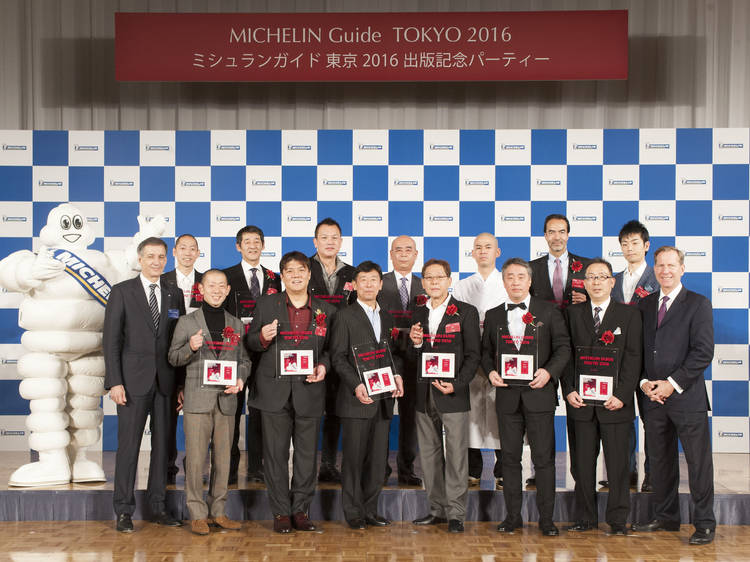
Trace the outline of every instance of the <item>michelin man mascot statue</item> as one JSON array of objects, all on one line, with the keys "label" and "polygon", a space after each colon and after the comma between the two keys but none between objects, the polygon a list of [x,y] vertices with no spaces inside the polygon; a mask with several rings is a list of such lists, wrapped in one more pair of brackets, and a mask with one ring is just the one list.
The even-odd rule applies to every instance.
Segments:
[{"label": "michelin man mascot statue", "polygon": [[136,274],[137,261],[136,246],[147,237],[161,235],[165,223],[163,217],[155,217],[150,223],[138,216],[140,230],[133,238],[133,243],[124,251],[101,252],[87,249],[96,236],[84,218],[84,214],[71,204],[65,203],[52,209],[40,234],[41,247],[37,255],[27,250],[15,252],[0,261],[0,285],[9,291],[26,294],[19,308],[19,326],[25,330],[20,341],[27,352],[18,360],[19,394],[30,402],[30,414],[25,423],[30,432],[29,447],[39,452],[39,460],[20,467],[10,477],[9,485],[30,487],[106,480],[100,464],[86,457],[86,449],[99,441],[102,412],[99,399],[104,393],[104,362],[101,348],[104,313],[111,286]]}]

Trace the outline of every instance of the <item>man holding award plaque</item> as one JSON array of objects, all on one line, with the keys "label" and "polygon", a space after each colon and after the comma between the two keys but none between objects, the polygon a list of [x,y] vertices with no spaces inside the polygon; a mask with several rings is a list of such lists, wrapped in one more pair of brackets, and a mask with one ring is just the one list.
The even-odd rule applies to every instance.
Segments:
[{"label": "man holding award plaque", "polygon": [[[192,532],[199,535],[209,535],[209,523],[230,530],[240,530],[240,523],[229,519],[225,513],[229,476],[234,416],[237,408],[236,394],[242,391],[250,370],[249,357],[241,341],[243,323],[224,309],[223,304],[231,290],[224,272],[212,269],[204,273],[198,287],[203,299],[202,307],[178,320],[169,350],[169,362],[176,367],[186,366],[184,389],[179,393],[178,400],[183,409],[186,455],[186,471],[185,484],[187,505],[190,512]],[[211,445],[211,472],[207,500],[203,499],[203,467],[209,444]]]},{"label": "man holding award plaque", "polygon": [[368,526],[387,526],[391,522],[377,512],[378,500],[383,484],[388,444],[388,430],[394,407],[394,399],[403,395],[402,362],[398,355],[392,356],[391,349],[398,334],[393,317],[378,305],[377,296],[382,287],[382,270],[375,262],[365,261],[357,267],[353,282],[357,295],[357,302],[337,312],[334,324],[331,345],[332,364],[340,379],[335,409],[342,421],[343,438],[342,483],[342,499],[344,515],[349,526],[354,529],[364,529]]},{"label": "man holding award plaque", "polygon": [[[424,305],[415,309],[410,335],[413,346],[408,353],[417,356],[416,410],[417,434],[426,490],[430,503],[430,513],[413,521],[418,525],[432,525],[447,521],[451,532],[464,532],[469,469],[468,464],[469,413],[470,407],[469,384],[474,377],[481,358],[479,319],[477,308],[447,295],[451,280],[449,263],[443,260],[431,259],[424,264],[422,271],[424,288],[430,298]],[[443,444],[443,430],[446,438]]]},{"label": "man holding award plaque", "polygon": [[540,529],[545,536],[557,536],[559,532],[553,521],[555,494],[555,449],[554,412],[557,405],[557,384],[570,359],[570,341],[562,314],[554,304],[529,296],[532,272],[528,263],[520,258],[511,258],[503,264],[501,273],[509,301],[486,312],[482,342],[482,366],[490,381],[496,387],[496,403],[501,441],[503,445],[503,461],[504,495],[507,512],[506,518],[498,527],[499,532],[511,533],[522,525],[521,461],[524,431],[528,436],[532,461],[536,472],[537,502]]},{"label": "man holding award plaque", "polygon": [[610,295],[615,284],[610,263],[600,258],[591,259],[585,270],[585,287],[591,301],[572,305],[565,310],[574,354],[561,383],[567,402],[567,417],[573,420],[577,446],[576,521],[568,530],[581,532],[595,529],[599,521],[595,487],[596,467],[600,441],[603,447],[609,482],[606,516],[612,535],[627,535],[626,520],[629,513],[629,435],[635,415],[634,394],[640,374],[642,357],[642,328],[640,312],[636,308],[615,301]]},{"label": "man holding award plaque", "polygon": [[[311,275],[309,259],[302,252],[285,253],[280,262],[281,277],[285,287],[285,292],[266,296],[258,303],[247,339],[248,346],[259,360],[249,394],[249,404],[261,411],[262,419],[265,478],[276,532],[289,533],[294,529],[313,532],[317,528],[308,518],[309,507],[315,492],[316,478],[317,441],[325,403],[326,389],[324,380],[331,367],[328,354],[329,326],[335,307],[310,295],[307,290]],[[293,471],[290,491],[288,467],[290,442],[294,443]]]}]

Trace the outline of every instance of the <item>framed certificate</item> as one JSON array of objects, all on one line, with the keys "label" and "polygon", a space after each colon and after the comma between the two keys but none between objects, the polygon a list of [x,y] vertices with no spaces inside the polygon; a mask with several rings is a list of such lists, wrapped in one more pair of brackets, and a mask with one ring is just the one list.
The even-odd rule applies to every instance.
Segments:
[{"label": "framed certificate", "polygon": [[592,347],[584,346],[576,346],[575,355],[576,390],[586,404],[601,406],[612,396],[618,381],[618,349],[601,346]]},{"label": "framed certificate", "polygon": [[205,340],[200,349],[200,359],[202,367],[201,386],[233,386],[237,384],[238,372],[239,343],[229,338],[228,341],[215,341]]},{"label": "framed certificate", "polygon": [[315,360],[317,353],[317,345],[318,339],[315,335],[315,325],[301,327],[292,325],[288,322],[279,322],[275,342],[275,352],[277,363],[276,376],[280,378],[299,376],[306,377],[314,374]]},{"label": "framed certificate", "polygon": [[352,347],[355,363],[357,370],[370,398],[377,400],[389,397],[397,388],[395,381],[394,364],[388,344],[385,339],[377,343],[360,344]]},{"label": "framed certificate", "polygon": [[538,330],[539,324],[527,323],[523,335],[514,336],[509,333],[507,325],[498,328],[496,337],[497,345],[497,371],[506,384],[527,386],[533,378],[538,366]]},{"label": "framed certificate", "polygon": [[302,375],[313,375],[313,363],[314,359],[312,349],[300,349],[298,350],[280,350],[279,354],[280,360],[279,376]]},{"label": "framed certificate", "polygon": [[512,354],[501,354],[499,374],[507,384],[526,384],[533,379],[535,370],[534,367],[534,359],[533,355]]},{"label": "framed certificate", "polygon": [[434,379],[438,378],[455,379],[455,353],[449,353],[422,352],[421,359],[420,378],[425,379]]}]

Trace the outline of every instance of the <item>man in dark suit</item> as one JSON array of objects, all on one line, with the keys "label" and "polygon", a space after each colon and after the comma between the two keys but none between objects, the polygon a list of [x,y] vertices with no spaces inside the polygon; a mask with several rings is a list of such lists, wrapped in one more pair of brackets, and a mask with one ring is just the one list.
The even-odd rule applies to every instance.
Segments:
[{"label": "man in dark suit", "polygon": [[387,526],[391,522],[377,513],[378,499],[382,488],[388,444],[388,428],[393,412],[394,398],[403,395],[402,363],[398,354],[393,353],[393,376],[396,388],[388,397],[375,401],[370,397],[357,369],[354,355],[353,346],[373,344],[379,349],[378,342],[390,341],[392,347],[395,324],[393,318],[377,304],[377,295],[382,287],[382,271],[378,265],[368,260],[359,264],[353,284],[358,296],[357,302],[337,312],[333,325],[331,348],[332,363],[340,379],[335,409],[342,420],[342,499],[344,515],[350,527],[354,529],[364,529],[368,526]]},{"label": "man in dark suit", "polygon": [[[619,240],[624,257],[627,262],[627,268],[615,275],[615,284],[611,297],[618,302],[633,305],[637,305],[642,299],[658,290],[659,286],[656,280],[652,266],[648,265],[645,258],[650,246],[649,232],[643,224],[636,220],[632,220],[624,225],[619,234]],[[631,473],[630,482],[631,486],[637,486],[636,433],[637,428],[634,423],[630,436],[630,469]],[[644,476],[641,492],[651,492],[648,447],[645,443]],[[645,396],[641,390],[636,388],[636,397],[641,420],[645,428],[644,409],[644,402]]]},{"label": "man in dark suit", "polygon": [[[183,234],[176,239],[173,254],[176,264],[176,268],[162,274],[161,279],[177,287],[182,291],[184,298],[185,313],[190,314],[201,306],[203,298],[198,288],[202,276],[201,272],[195,270],[194,265],[200,254],[196,238],[190,234]],[[171,485],[175,484],[178,468],[176,463],[177,453],[176,435],[178,415],[177,400],[177,391],[172,396],[170,431],[167,483]],[[176,367],[177,382],[185,381],[185,367]]]},{"label": "man in dark suit", "polygon": [[[537,499],[540,528],[544,536],[557,536],[559,532],[553,521],[555,494],[555,459],[554,412],[557,405],[557,384],[568,363],[571,353],[568,333],[561,311],[553,304],[529,295],[532,278],[532,270],[528,263],[519,258],[511,258],[503,264],[501,273],[509,301],[486,312],[482,343],[482,366],[490,381],[496,388],[496,404],[503,455],[504,496],[507,510],[506,518],[498,527],[499,532],[511,533],[522,524],[521,460],[524,433],[527,433],[536,475]],[[512,341],[515,351],[522,355],[534,355],[533,378],[528,385],[508,385],[498,373],[498,336],[500,328]]]},{"label": "man in dark suit", "polygon": [[712,306],[708,299],[683,287],[680,280],[685,270],[683,252],[672,246],[663,246],[654,253],[654,270],[661,290],[643,299],[639,304],[643,317],[643,344],[644,366],[640,386],[648,398],[645,415],[654,495],[654,519],[647,523],[633,526],[633,530],[640,532],[661,530],[680,531],[678,439],[683,447],[688,468],[691,499],[694,505],[693,522],[696,530],[689,541],[693,546],[713,542],[716,523],[713,508],[714,493],[711,437],[707,413],[710,407],[705,385],[704,371],[712,362],[714,347]]},{"label": "man in dark suit", "polygon": [[[641,315],[637,309],[614,301],[610,296],[614,282],[611,265],[601,258],[593,258],[586,268],[585,286],[591,302],[572,305],[565,310],[573,351],[573,355],[561,383],[567,402],[567,416],[573,419],[576,437],[578,478],[575,486],[577,522],[567,530],[583,532],[596,528],[598,523],[598,512],[595,487],[596,465],[601,440],[607,465],[609,488],[606,512],[606,519],[613,535],[627,535],[626,520],[630,510],[629,494],[628,437],[635,417],[634,394],[640,376],[642,356]],[[600,405],[585,404],[578,382],[577,345],[587,349],[581,353],[589,355],[616,353],[615,360],[617,379],[612,381],[612,395]]]},{"label": "man in dark suit", "polygon": [[[308,295],[308,285],[310,277],[309,258],[300,252],[289,252],[282,257],[279,268],[286,291],[262,299],[256,308],[253,322],[246,339],[249,348],[255,353],[258,363],[249,396],[249,404],[261,411],[262,418],[265,476],[274,523],[274,531],[287,534],[294,529],[313,532],[317,528],[308,518],[309,508],[315,492],[318,436],[325,403],[325,378],[330,369],[328,346],[330,332],[328,328],[335,307]],[[306,376],[280,375],[280,339],[296,338],[300,340],[300,348],[313,351],[313,373]],[[288,466],[290,442],[294,444],[294,462],[290,494]]]},{"label": "man in dark suit", "polygon": [[[338,256],[343,241],[341,228],[337,221],[329,217],[320,221],[316,226],[313,241],[317,252],[310,259],[311,280],[309,285],[311,295],[327,302],[339,309],[356,302],[356,293],[353,287],[355,268],[343,262]],[[341,475],[336,466],[336,460],[341,423],[335,409],[338,384],[338,377],[334,367],[334,372],[330,373],[326,382],[326,403],[321,450],[321,464],[318,479],[322,482],[341,482]]]},{"label": "man in dark suit", "polygon": [[[430,259],[423,266],[423,285],[430,298],[425,305],[416,308],[410,333],[412,345],[408,353],[416,357],[419,372],[407,375],[416,379],[417,432],[426,490],[430,503],[430,513],[413,521],[418,525],[433,525],[447,520],[450,532],[463,532],[468,492],[469,460],[466,451],[468,447],[470,398],[469,384],[476,374],[481,357],[481,341],[478,310],[470,304],[456,300],[447,293],[451,284],[450,265],[444,260]],[[427,361],[425,356],[433,353],[448,354],[434,358],[438,363],[453,360],[453,368],[449,378],[423,378]]]},{"label": "man in dark suit", "polygon": [[[225,301],[225,307],[230,314],[241,319],[246,328],[252,321],[254,309],[259,298],[263,295],[281,292],[281,285],[278,275],[260,264],[261,253],[264,248],[264,233],[258,226],[248,225],[238,231],[236,237],[236,249],[241,253],[242,259],[240,263],[224,270],[232,291]],[[246,422],[247,476],[250,482],[260,482],[264,481],[261,415],[256,408],[248,407]],[[237,484],[240,455],[239,447],[240,423],[244,410],[246,392],[243,390],[237,394],[238,406],[235,419],[230,468],[229,485]],[[256,359],[251,356],[252,366],[251,380],[255,371]]]},{"label": "man in dark suit", "polygon": [[[533,277],[530,292],[534,297],[555,303],[561,310],[572,304],[585,302],[586,298],[584,283],[584,273],[587,262],[586,258],[569,253],[567,247],[570,231],[570,224],[566,216],[559,214],[550,214],[544,220],[544,235],[549,251],[548,255],[530,261]],[[576,480],[576,447],[574,427],[572,420],[567,418],[568,447],[570,455],[570,473]]]},{"label": "man in dark suit", "polygon": [[[391,246],[390,255],[394,270],[383,275],[383,287],[378,296],[378,304],[393,316],[399,331],[396,345],[404,354],[404,395],[398,399],[399,433],[397,461],[398,483],[413,486],[421,486],[422,482],[414,472],[414,462],[417,452],[417,444],[415,414],[415,375],[417,367],[413,355],[405,353],[409,342],[408,333],[412,323],[412,316],[419,295],[424,295],[421,278],[412,271],[418,254],[415,242],[411,237],[404,235],[394,238]],[[386,464],[386,482],[392,471],[390,465]]]},{"label": "man in dark suit", "polygon": [[118,424],[118,446],[116,457],[113,502],[117,520],[117,531],[133,532],[132,515],[135,508],[134,488],[137,464],[144,427],[149,413],[153,419],[147,499],[153,522],[168,526],[180,526],[181,522],[173,518],[165,509],[165,492],[167,473],[167,451],[171,396],[175,387],[175,373],[168,361],[168,349],[178,317],[184,313],[184,300],[180,291],[160,280],[166,261],[167,244],[159,238],[149,237],[138,244],[138,260],[142,270],[139,276],[113,286],[105,312],[103,335],[103,349],[106,369],[105,386],[111,399],[117,404]]}]

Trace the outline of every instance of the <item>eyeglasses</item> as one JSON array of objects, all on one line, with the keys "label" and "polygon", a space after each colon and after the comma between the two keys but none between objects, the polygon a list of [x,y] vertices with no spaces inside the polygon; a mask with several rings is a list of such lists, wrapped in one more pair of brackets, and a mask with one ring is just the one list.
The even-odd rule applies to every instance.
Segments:
[{"label": "eyeglasses", "polygon": [[448,278],[448,276],[443,275],[441,276],[425,276],[424,279],[428,282],[436,281],[440,281],[444,280]]},{"label": "eyeglasses", "polygon": [[604,281],[613,277],[606,275],[586,275],[585,278],[586,280],[591,282],[596,281]]}]

